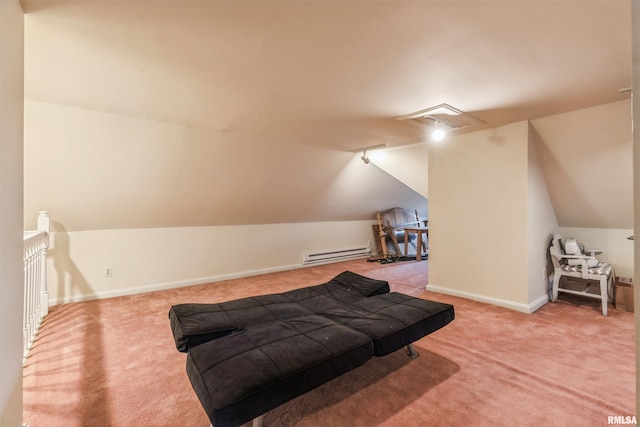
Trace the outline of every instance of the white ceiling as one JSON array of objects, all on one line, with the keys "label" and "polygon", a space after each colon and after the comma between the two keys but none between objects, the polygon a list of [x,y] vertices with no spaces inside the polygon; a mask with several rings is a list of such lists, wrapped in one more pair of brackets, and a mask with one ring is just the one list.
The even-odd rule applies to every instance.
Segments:
[{"label": "white ceiling", "polygon": [[[351,151],[372,145],[407,146],[428,140],[427,127],[395,118],[444,103],[473,115],[488,127],[544,117],[627,99],[631,96],[618,90],[631,86],[631,0],[87,0],[23,0],[25,18],[25,222],[36,217],[38,210],[48,210],[67,230],[243,224],[373,219],[377,210],[398,206],[426,210],[426,192],[412,185],[413,190],[372,164],[365,167]],[[426,169],[418,167],[409,174],[426,185]],[[544,136],[553,141],[552,129]]]},{"label": "white ceiling", "polygon": [[23,0],[29,26],[29,14],[37,18],[37,26],[64,28],[36,45],[26,64],[26,98],[209,129],[222,139],[310,145],[348,151],[375,144],[402,145],[424,141],[424,126],[395,121],[396,117],[443,103],[472,114],[490,126],[536,118],[624,99],[619,89],[631,86],[631,17],[629,0],[448,0],[444,1],[308,0],[126,0]]}]

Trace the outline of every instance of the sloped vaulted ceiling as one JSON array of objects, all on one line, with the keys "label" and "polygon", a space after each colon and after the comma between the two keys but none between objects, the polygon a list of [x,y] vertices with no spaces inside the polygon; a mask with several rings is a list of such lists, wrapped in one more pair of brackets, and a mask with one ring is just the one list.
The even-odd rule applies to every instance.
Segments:
[{"label": "sloped vaulted ceiling", "polygon": [[27,116],[37,118],[42,127],[25,129],[26,140],[42,140],[55,143],[27,144],[24,156],[31,160],[25,164],[25,188],[30,190],[30,197],[25,197],[26,210],[33,213],[41,206],[46,206],[52,216],[68,230],[209,225],[227,225],[374,219],[375,211],[395,206],[414,207],[424,211],[426,202],[424,198],[372,164],[365,165],[356,154],[292,144],[250,144],[243,141],[223,142],[212,140],[210,134],[182,126],[93,111],[80,110],[36,102],[26,102]]},{"label": "sloped vaulted ceiling", "polygon": [[25,214],[30,218],[40,209],[47,209],[73,229],[316,221],[370,218],[375,209],[425,202],[419,195],[375,167],[352,169],[355,148],[381,144],[397,146],[425,142],[425,128],[395,121],[396,117],[445,102],[472,114],[490,126],[537,118],[625,99],[617,90],[631,84],[630,5],[629,0],[535,1],[236,0],[25,0],[25,151]]},{"label": "sloped vaulted ceiling", "polygon": [[532,124],[536,134],[541,162],[558,222],[561,226],[572,227],[633,229],[633,168],[631,112],[630,101],[618,102],[533,120]]}]

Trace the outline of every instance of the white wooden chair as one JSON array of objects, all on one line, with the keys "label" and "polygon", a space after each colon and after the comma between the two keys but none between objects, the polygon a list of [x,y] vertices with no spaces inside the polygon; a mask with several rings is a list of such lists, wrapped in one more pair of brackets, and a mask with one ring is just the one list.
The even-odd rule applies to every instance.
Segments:
[{"label": "white wooden chair", "polygon": [[[549,249],[554,269],[552,295],[551,301],[556,302],[559,292],[584,296],[601,300],[603,315],[607,316],[608,294],[609,286],[613,286],[614,276],[614,271],[611,265],[600,261],[595,258],[595,254],[602,252],[598,250],[582,250],[574,239],[567,239],[564,243],[560,234],[555,234]],[[585,283],[584,288],[580,290],[566,288],[560,286],[560,282],[563,277],[568,277],[584,279]],[[599,293],[588,292],[594,283],[599,287]],[[583,254],[585,252],[591,255]]]}]

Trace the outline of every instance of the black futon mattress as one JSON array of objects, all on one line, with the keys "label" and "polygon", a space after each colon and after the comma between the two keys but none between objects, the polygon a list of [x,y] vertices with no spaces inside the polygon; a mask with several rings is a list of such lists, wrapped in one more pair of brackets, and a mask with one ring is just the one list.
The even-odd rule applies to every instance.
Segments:
[{"label": "black futon mattress", "polygon": [[215,304],[181,304],[172,306],[168,314],[177,350],[187,353],[187,374],[198,397],[213,426],[238,426],[363,364],[373,356],[385,356],[443,327],[454,319],[454,309],[451,305],[421,299],[390,291],[388,282],[369,278],[347,271],[326,283],[282,293],[251,297]]}]

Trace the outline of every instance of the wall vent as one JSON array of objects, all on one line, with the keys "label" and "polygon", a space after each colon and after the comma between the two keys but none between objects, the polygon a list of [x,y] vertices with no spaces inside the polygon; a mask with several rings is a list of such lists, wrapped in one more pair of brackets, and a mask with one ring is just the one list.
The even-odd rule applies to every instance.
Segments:
[{"label": "wall vent", "polygon": [[411,113],[397,118],[398,121],[412,120],[429,126],[443,125],[453,130],[478,126],[484,124],[483,120],[478,119],[471,115],[455,108],[445,103],[436,106],[421,110],[417,112]]},{"label": "wall vent", "polygon": [[349,249],[311,253],[303,255],[303,265],[335,262],[350,259],[369,257],[370,255],[370,241],[366,247],[361,247]]}]

